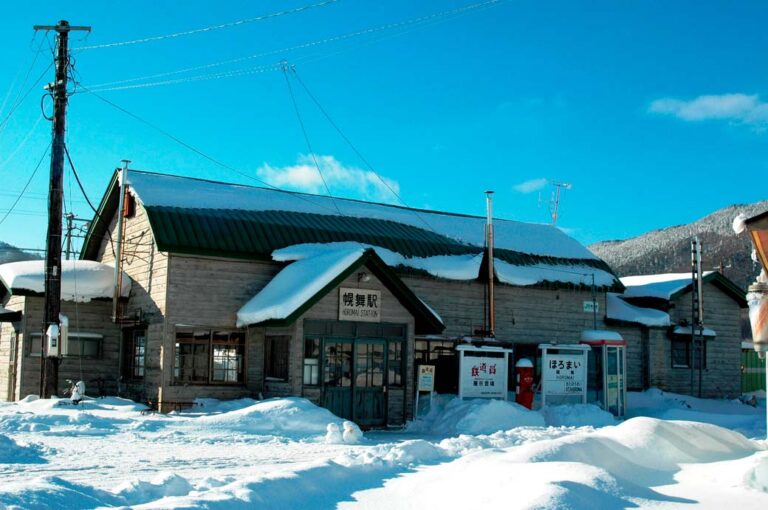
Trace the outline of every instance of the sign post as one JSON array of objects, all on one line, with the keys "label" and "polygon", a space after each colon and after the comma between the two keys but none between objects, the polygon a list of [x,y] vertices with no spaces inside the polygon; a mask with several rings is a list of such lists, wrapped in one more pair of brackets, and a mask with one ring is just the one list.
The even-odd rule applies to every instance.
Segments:
[{"label": "sign post", "polygon": [[541,378],[542,394],[542,407],[547,406],[547,400],[553,397],[561,397],[558,399],[569,401],[577,400],[581,403],[587,403],[587,371],[589,346],[574,344],[562,345],[542,344],[538,346],[542,351],[542,374]]},{"label": "sign post", "polygon": [[429,407],[432,408],[432,402],[434,391],[435,365],[419,365],[417,368],[418,372],[415,402],[415,416],[418,417],[419,405],[419,399],[422,392],[429,392]]}]

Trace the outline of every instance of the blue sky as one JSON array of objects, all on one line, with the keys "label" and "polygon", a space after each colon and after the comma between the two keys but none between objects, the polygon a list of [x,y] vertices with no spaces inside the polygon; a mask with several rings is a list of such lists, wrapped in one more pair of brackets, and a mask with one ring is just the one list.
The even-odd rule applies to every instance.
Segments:
[{"label": "blue sky", "polygon": [[[496,190],[495,211],[499,217],[534,222],[549,222],[550,179],[573,184],[563,195],[558,225],[584,243],[630,237],[649,230],[690,222],[719,208],[768,198],[764,186],[768,156],[768,107],[762,95],[768,82],[768,32],[763,29],[768,9],[766,2],[648,2],[502,1],[421,22],[411,20],[478,3],[483,0],[384,1],[344,0],[289,15],[145,43],[77,50],[81,48],[186,31],[242,20],[322,0],[187,2],[130,1],[16,2],[4,7],[4,65],[0,70],[0,119],[5,118],[18,95],[33,89],[0,130],[0,219],[13,204],[50,142],[50,123],[40,119],[41,87],[30,87],[51,61],[47,40],[33,33],[32,24],[52,24],[61,19],[94,27],[88,38],[72,33],[76,70],[83,86],[240,172],[224,169],[82,90],[70,98],[68,145],[91,201],[99,202],[114,168],[127,158],[134,168],[258,185],[240,173],[283,187],[324,193],[299,125],[283,73],[274,66],[283,58],[295,65],[299,77],[367,160],[409,206],[483,215],[485,189]],[[292,89],[314,151],[334,195],[399,203],[336,132],[293,77]],[[25,248],[44,248],[48,161],[46,157],[14,212],[0,225],[0,239]],[[69,172],[65,173],[66,207],[85,219],[92,216]],[[270,52],[274,54],[186,72],[111,85],[105,83],[156,75]],[[372,32],[327,42],[320,42],[372,28]],[[296,51],[274,51],[312,43]]]}]

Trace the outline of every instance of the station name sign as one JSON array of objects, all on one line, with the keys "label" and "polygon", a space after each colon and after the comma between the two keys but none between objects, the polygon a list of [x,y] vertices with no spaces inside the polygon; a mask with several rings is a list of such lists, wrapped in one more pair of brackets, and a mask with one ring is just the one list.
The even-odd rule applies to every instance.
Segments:
[{"label": "station name sign", "polygon": [[368,289],[350,288],[344,288],[340,288],[339,303],[339,320],[370,322],[381,322],[381,291]]},{"label": "station name sign", "polygon": [[550,354],[547,358],[543,370],[543,377],[546,388],[547,394],[552,395],[581,395],[585,393],[586,387],[586,366],[585,357],[580,354]]}]

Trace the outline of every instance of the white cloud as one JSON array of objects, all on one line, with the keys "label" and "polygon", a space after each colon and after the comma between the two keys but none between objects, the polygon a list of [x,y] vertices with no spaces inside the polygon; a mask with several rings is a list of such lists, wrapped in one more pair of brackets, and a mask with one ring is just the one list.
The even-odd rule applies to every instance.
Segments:
[{"label": "white cloud", "polygon": [[535,179],[532,179],[516,185],[512,188],[516,191],[523,193],[529,193],[537,191],[543,189],[547,185],[548,181],[546,178],[539,178]]},{"label": "white cloud", "polygon": [[393,203],[398,201],[391,190],[399,194],[399,183],[391,179],[382,177],[386,185],[378,178],[374,172],[351,166],[345,166],[331,155],[316,155],[317,162],[322,172],[322,179],[311,155],[303,154],[298,157],[296,164],[282,167],[274,167],[266,163],[257,169],[257,175],[271,185],[282,188],[325,195],[327,191],[323,182],[323,177],[334,196],[339,196]]},{"label": "white cloud", "polygon": [[653,101],[649,107],[649,112],[670,115],[686,121],[723,120],[746,124],[759,125],[768,123],[768,103],[762,102],[758,95],[750,95],[738,93],[733,94],[711,95],[703,95],[687,101],[673,98],[664,98]]}]

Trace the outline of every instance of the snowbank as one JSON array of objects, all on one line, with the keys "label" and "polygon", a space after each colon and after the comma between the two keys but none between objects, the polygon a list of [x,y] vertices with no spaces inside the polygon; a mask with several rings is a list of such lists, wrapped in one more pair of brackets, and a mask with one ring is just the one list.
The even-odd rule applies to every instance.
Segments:
[{"label": "snowbank", "polygon": [[584,427],[582,426],[600,427],[612,425],[616,425],[616,420],[613,415],[592,404],[575,404],[571,405],[547,406],[540,410],[547,425],[556,427],[567,426]]},{"label": "snowbank", "polygon": [[275,435],[295,438],[314,436],[325,436],[329,424],[334,424],[345,431],[351,427],[358,428],[353,424],[336,416],[326,409],[318,406],[303,398],[293,397],[270,399],[253,403],[252,399],[242,399],[243,407],[215,414],[202,415],[187,423],[187,425],[196,429],[236,432],[251,434]]},{"label": "snowbank", "polygon": [[498,400],[474,399],[463,400],[443,395],[434,399],[434,406],[425,417],[416,420],[407,426],[409,431],[441,435],[472,434],[491,434],[498,431],[511,429],[517,427],[541,427],[545,426],[544,418],[538,412],[532,411],[516,403]]},{"label": "snowbank", "polygon": [[679,420],[694,421],[716,425],[739,432],[750,438],[765,438],[765,399],[756,399],[757,407],[746,404],[740,400],[704,399],[662,391],[656,388],[652,388],[643,392],[628,392],[627,417],[646,416],[669,420]]}]

